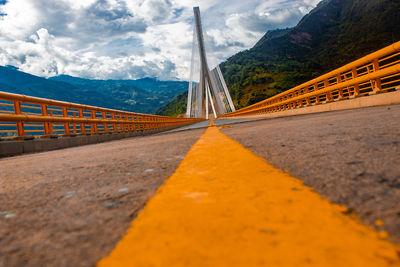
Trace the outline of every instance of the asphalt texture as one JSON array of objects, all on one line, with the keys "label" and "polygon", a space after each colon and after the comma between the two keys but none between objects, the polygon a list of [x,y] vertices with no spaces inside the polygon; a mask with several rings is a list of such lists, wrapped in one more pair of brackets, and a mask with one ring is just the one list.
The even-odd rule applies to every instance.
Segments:
[{"label": "asphalt texture", "polygon": [[[112,250],[146,202],[175,170],[191,147],[204,132],[209,121],[171,132],[61,150],[0,159],[0,267],[25,266],[92,266]],[[380,230],[387,230],[391,241],[400,244],[400,105],[387,106],[260,120],[216,120],[215,122],[223,132],[275,166],[302,180],[325,198],[333,202],[347,205],[350,209],[349,216],[359,216],[362,222]],[[374,224],[378,220],[384,221],[382,226]]]},{"label": "asphalt texture", "polygon": [[[236,124],[222,128],[223,132],[272,164],[277,168],[288,172],[293,176],[301,179],[309,186],[324,197],[336,203],[348,205],[353,216],[357,216],[366,224],[389,233],[389,240],[400,244],[400,105],[385,106],[288,117]],[[379,226],[375,225],[377,220],[382,220],[385,225]]]},{"label": "asphalt texture", "polygon": [[[203,121],[186,126],[175,129],[165,132],[158,133],[161,134],[176,132],[191,130],[203,128],[205,129],[206,128],[209,126],[210,122],[209,120],[204,120],[206,121]],[[220,126],[226,124],[230,124],[228,125],[246,122],[261,120],[259,119],[216,119],[218,120],[214,120],[214,122],[215,124]]]},{"label": "asphalt texture", "polygon": [[395,267],[400,266],[400,260],[396,246],[382,239],[388,234],[384,232],[377,232],[346,215],[347,209],[342,205],[332,204],[296,179],[267,163],[267,162],[222,133],[217,127],[209,127],[191,149],[176,171],[160,189],[132,223],[126,234],[111,253],[99,262],[98,267],[133,266],[172,266],[177,267],[198,266],[241,267],[245,266],[316,267],[324,266]]},{"label": "asphalt texture", "polygon": [[0,159],[0,267],[24,266],[94,266],[100,259],[108,254],[122,237],[132,221],[148,200],[171,174],[172,175],[191,147],[203,133],[204,129],[153,136],[138,137],[98,144],[47,152]]}]

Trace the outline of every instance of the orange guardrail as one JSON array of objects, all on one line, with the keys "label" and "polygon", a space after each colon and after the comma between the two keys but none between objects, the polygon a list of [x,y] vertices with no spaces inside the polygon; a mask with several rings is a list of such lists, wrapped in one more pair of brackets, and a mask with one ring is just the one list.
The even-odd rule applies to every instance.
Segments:
[{"label": "orange guardrail", "polygon": [[65,102],[22,95],[3,92],[0,91],[0,140],[14,140],[16,137],[29,138],[68,136],[80,135],[124,132],[141,131],[166,128],[166,127],[182,125],[196,122],[202,119],[184,118],[177,118],[136,113],[122,111]]},{"label": "orange guardrail", "polygon": [[277,112],[289,109],[297,108],[355,97],[384,92],[394,91],[400,88],[400,41],[393,44],[335,70],[267,99],[252,105],[233,112],[222,115],[220,118],[245,116],[250,115],[260,115],[273,112]]}]

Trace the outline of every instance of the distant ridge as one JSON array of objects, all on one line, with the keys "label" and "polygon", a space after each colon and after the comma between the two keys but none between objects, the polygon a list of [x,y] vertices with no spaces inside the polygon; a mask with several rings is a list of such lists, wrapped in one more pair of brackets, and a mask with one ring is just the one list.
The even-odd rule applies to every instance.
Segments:
[{"label": "distant ridge", "polygon": [[147,78],[136,80],[95,80],[85,79],[64,75],[54,77],[47,79],[19,71],[16,67],[10,66],[0,66],[0,91],[8,92],[58,100],[109,108],[142,113],[155,113],[156,110],[173,99],[175,95],[185,91],[187,88],[187,82],[167,81],[161,81],[151,78]]}]

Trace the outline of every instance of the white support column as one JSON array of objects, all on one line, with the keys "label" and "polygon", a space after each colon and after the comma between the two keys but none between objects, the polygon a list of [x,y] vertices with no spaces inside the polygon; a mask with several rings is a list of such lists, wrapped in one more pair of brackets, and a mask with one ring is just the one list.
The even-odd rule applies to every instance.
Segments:
[{"label": "white support column", "polygon": [[193,85],[192,81],[190,81],[189,86],[188,92],[187,107],[186,117],[189,118],[191,117],[192,101],[192,97]]},{"label": "white support column", "polygon": [[217,117],[216,111],[214,106],[212,97],[208,86],[207,85],[206,90],[207,90],[210,101],[210,102],[213,112],[215,120]]},{"label": "white support column", "polygon": [[[188,94],[188,99],[187,116],[200,118],[204,117],[208,119],[209,105],[211,105],[214,116],[221,115],[231,111],[236,111],[234,106],[224,79],[218,66],[211,71],[208,66],[204,42],[204,38],[201,19],[200,15],[200,11],[198,7],[193,7],[195,20],[193,43],[194,43],[192,51],[191,77]],[[193,75],[194,55],[197,50],[198,47],[198,54],[200,58],[200,76],[199,85],[193,86],[192,81]]]},{"label": "white support column", "polygon": [[209,118],[209,113],[208,108],[209,104],[208,99],[209,101],[208,97],[209,98],[208,90],[205,90],[205,96],[206,94],[205,99],[206,100],[205,103],[206,119],[207,121]]},{"label": "white support column", "polygon": [[190,76],[188,92],[187,108],[186,117],[188,118],[192,117],[192,104],[193,86],[193,82],[194,66],[195,62],[194,62],[196,46],[196,31],[194,27],[193,31],[193,35],[192,50],[191,62],[190,69]]},{"label": "white support column", "polygon": [[216,67],[218,75],[223,87],[225,94],[226,99],[227,99],[232,112],[236,110],[235,108],[229,92],[225,81],[219,66],[218,64],[217,67]]}]

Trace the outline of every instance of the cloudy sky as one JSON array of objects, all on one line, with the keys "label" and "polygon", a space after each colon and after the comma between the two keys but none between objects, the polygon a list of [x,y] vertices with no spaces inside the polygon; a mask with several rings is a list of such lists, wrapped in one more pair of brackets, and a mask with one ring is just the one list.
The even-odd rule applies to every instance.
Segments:
[{"label": "cloudy sky", "polygon": [[200,7],[204,27],[208,34],[215,61],[221,61],[242,50],[252,47],[267,30],[293,26],[321,0],[159,0],[0,0],[0,65],[12,65],[18,67],[23,71],[36,75],[46,77],[64,74],[80,77],[102,79],[135,79],[145,77],[155,77],[161,80],[188,80],[190,67],[193,29],[193,6]]}]

